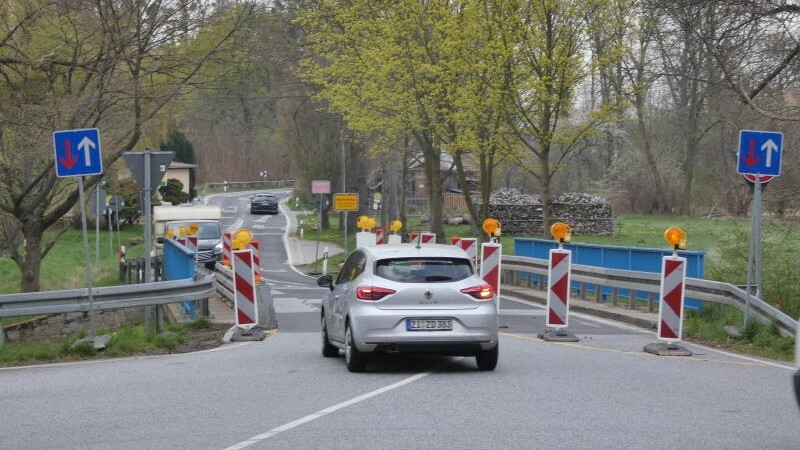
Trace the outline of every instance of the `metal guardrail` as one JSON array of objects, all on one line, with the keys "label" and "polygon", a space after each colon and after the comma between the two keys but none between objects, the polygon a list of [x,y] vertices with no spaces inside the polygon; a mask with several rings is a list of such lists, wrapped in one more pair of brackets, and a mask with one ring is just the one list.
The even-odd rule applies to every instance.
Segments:
[{"label": "metal guardrail", "polygon": [[238,181],[216,182],[207,182],[204,186],[209,189],[227,189],[250,188],[259,188],[257,187],[269,188],[290,187],[294,185],[295,180],[273,180],[269,181],[263,180],[253,180],[251,181]]},{"label": "metal guardrail", "polygon": [[[602,301],[602,287],[612,288],[612,304],[616,304],[616,297],[619,289],[624,289],[658,295],[660,290],[660,274],[655,273],[612,269],[572,264],[571,281],[582,283],[580,295],[585,297],[586,291],[585,284],[596,284],[595,295],[596,301]],[[686,278],[685,296],[718,304],[726,304],[744,311],[748,300],[748,295],[746,291],[728,283],[692,278]],[[539,275],[546,278],[548,273],[548,261],[544,259],[504,255],[502,259],[502,269],[510,275],[503,277],[504,283],[519,286],[523,277],[518,276],[521,272]],[[775,323],[783,336],[795,336],[798,326],[798,322],[762,300],[751,295],[749,299],[750,313],[762,323]],[[526,277],[529,288],[533,285],[532,277]],[[651,299],[655,296],[650,294]]]},{"label": "metal guardrail", "polygon": [[[90,312],[90,307],[95,311],[160,305],[200,299],[207,299],[215,295],[214,275],[208,274],[201,278],[128,285],[92,288],[91,292],[93,300],[90,304],[88,288],[66,290],[0,295],[0,318],[8,317],[29,316],[82,312]],[[0,346],[4,345],[5,337],[1,321],[0,324]]]},{"label": "metal guardrail", "polygon": [[[92,288],[93,310],[101,310],[160,305],[185,301],[210,298],[215,294],[214,275],[208,274],[196,280],[192,279],[156,282],[152,283]],[[4,295],[0,296],[0,318],[33,315],[53,314],[90,311],[89,289],[77,289]]]}]

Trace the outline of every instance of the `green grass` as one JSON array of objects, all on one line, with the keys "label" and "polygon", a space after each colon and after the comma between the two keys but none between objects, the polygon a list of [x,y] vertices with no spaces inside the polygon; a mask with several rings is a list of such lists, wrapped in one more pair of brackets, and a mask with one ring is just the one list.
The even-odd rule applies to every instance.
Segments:
[{"label": "green grass", "polygon": [[[53,248],[44,259],[41,266],[41,287],[42,291],[78,288],[86,286],[86,272],[81,229],[70,229],[63,234]],[[100,230],[99,264],[95,265],[96,234],[94,228],[88,230],[89,252],[89,261],[92,268],[93,286],[105,286],[118,284],[118,241],[116,230],[113,232],[112,241],[109,249],[109,231]],[[1,256],[0,261],[0,294],[20,293],[20,272],[18,267],[8,256]],[[144,253],[143,232],[141,225],[122,227],[119,238],[119,242],[126,246],[128,259],[140,258]]]},{"label": "green grass", "polygon": [[[110,357],[116,357],[146,353],[162,353],[173,349],[188,340],[188,331],[205,329],[209,327],[208,319],[201,318],[195,321],[177,324],[169,324],[165,326],[165,332],[158,334],[146,333],[144,325],[139,324],[126,326],[114,331],[102,328],[98,328],[98,335],[110,334],[112,338],[103,354]],[[86,330],[81,330],[63,341],[51,342],[31,342],[9,343],[0,348],[0,364],[10,365],[36,362],[72,360],[97,356],[98,353],[89,342],[74,346],[75,341],[86,337]]]},{"label": "green grass", "polygon": [[794,339],[781,337],[776,326],[772,324],[763,325],[752,319],[742,331],[740,337],[734,337],[725,332],[724,326],[734,323],[739,324],[743,323],[743,313],[727,304],[720,307],[708,307],[700,311],[688,311],[684,319],[684,335],[688,339],[730,349],[739,352],[781,360],[790,361],[794,360]]}]

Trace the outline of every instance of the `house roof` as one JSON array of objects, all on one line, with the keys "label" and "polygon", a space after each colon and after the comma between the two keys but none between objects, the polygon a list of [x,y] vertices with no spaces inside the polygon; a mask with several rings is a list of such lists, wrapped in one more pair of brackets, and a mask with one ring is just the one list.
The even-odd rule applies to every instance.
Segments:
[{"label": "house roof", "polygon": [[173,161],[169,164],[168,169],[188,169],[197,168],[196,164],[185,163],[183,162]]}]

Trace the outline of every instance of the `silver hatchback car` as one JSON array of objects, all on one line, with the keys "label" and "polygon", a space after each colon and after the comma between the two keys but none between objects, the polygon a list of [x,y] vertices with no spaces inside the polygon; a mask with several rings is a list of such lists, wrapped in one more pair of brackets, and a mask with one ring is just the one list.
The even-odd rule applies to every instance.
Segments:
[{"label": "silver hatchback car", "polygon": [[475,357],[480,370],[495,370],[498,358],[497,306],[493,289],[476,274],[469,256],[457,246],[400,244],[359,248],[349,255],[335,281],[330,274],[318,278],[318,285],[331,289],[323,298],[321,315],[322,353],[325,357],[338,357],[340,348],[344,350],[347,368],[352,372],[364,371],[370,353],[421,352]]}]

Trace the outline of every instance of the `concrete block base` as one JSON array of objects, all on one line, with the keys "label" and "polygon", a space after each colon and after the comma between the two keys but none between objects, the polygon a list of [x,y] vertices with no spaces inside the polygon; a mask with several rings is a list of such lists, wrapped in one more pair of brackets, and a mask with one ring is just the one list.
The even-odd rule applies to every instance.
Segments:
[{"label": "concrete block base", "polygon": [[580,340],[576,336],[563,329],[548,329],[538,334],[538,337],[546,341],[559,342],[577,342]]},{"label": "concrete block base", "polygon": [[645,352],[660,356],[691,356],[693,352],[681,346],[674,343],[658,342],[656,343],[649,344],[644,347]]}]

